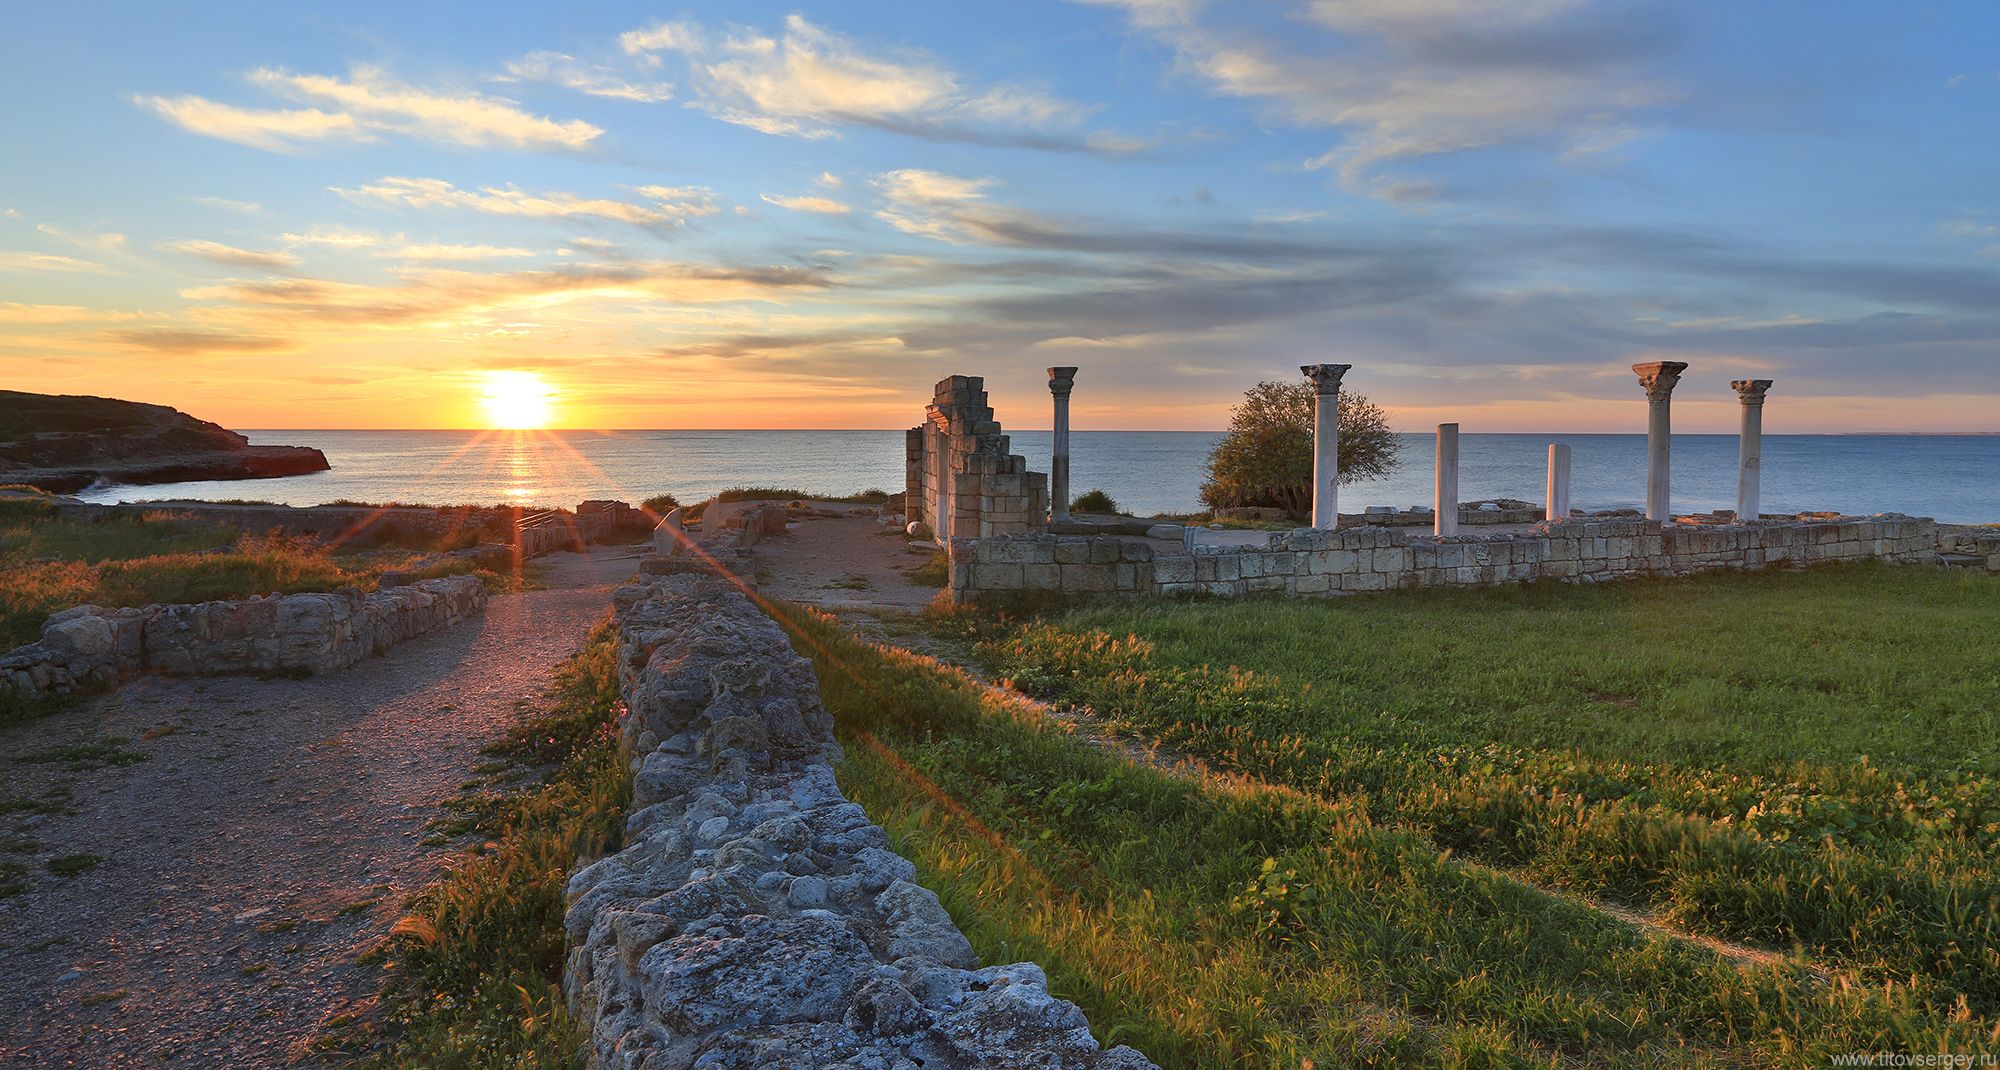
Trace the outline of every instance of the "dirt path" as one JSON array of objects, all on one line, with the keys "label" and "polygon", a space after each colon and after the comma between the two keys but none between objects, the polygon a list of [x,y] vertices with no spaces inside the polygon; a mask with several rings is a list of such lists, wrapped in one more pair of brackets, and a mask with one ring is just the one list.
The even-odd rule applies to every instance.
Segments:
[{"label": "dirt path", "polygon": [[940,586],[914,582],[908,572],[939,552],[912,550],[900,531],[881,524],[871,506],[850,516],[810,517],[797,521],[785,535],[768,537],[754,547],[749,571],[760,590],[767,595],[838,611],[912,613],[920,611],[936,597]]},{"label": "dirt path", "polygon": [[83,708],[0,735],[0,860],[26,868],[26,892],[0,899],[0,1067],[278,1067],[298,1057],[319,1023],[367,998],[377,979],[353,960],[386,932],[405,898],[435,878],[452,852],[420,845],[424,827],[480,760],[479,750],[516,717],[516,702],[539,695],[552,669],[609,610],[609,587],[635,572],[632,550],[606,547],[589,555],[551,554],[541,571],[552,588],[495,597],[483,617],[406,644],[343,673],[301,680],[222,678],[138,681]]}]

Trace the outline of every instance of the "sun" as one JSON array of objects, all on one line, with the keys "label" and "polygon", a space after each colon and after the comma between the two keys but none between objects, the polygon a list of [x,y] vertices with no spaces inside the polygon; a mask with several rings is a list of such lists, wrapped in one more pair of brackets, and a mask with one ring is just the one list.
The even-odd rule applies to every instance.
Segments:
[{"label": "sun", "polygon": [[546,427],[551,415],[551,389],[539,375],[530,372],[512,371],[486,372],[481,392],[481,401],[489,426],[498,429],[521,430]]}]

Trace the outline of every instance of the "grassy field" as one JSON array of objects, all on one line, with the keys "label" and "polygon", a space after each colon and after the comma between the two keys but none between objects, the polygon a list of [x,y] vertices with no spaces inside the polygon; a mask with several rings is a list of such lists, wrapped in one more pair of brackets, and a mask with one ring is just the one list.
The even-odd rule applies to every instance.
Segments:
[{"label": "grassy field", "polygon": [[[380,572],[405,565],[421,551],[372,550],[364,554],[336,553],[307,539],[245,535],[233,527],[173,519],[165,514],[86,521],[61,520],[45,501],[0,499],[0,650],[36,640],[48,615],[79,604],[115,607],[242,598],[271,593],[329,590],[345,586],[370,586]],[[426,575],[470,571],[470,564],[453,562],[430,570]]]},{"label": "grassy field", "polygon": [[[564,953],[564,885],[578,858],[594,858],[616,849],[629,800],[631,775],[615,737],[621,706],[615,678],[615,634],[607,624],[594,632],[583,650],[561,668],[545,703],[488,752],[498,760],[485,768],[496,788],[458,801],[450,831],[474,837],[460,863],[413,904],[386,945],[366,958],[385,968],[380,1015],[322,1037],[324,1045],[347,1055],[356,1069],[417,1067],[569,1070],[584,1036],[569,1014],[560,988]],[[505,787],[523,774],[533,774],[527,789]]]},{"label": "grassy field", "polygon": [[[1856,569],[1597,587],[1423,593],[1325,603],[1258,601],[1104,606],[994,631],[982,651],[1030,691],[1083,706],[1135,734],[1206,760],[1210,773],[1173,775],[1103,749],[1009,694],[982,689],[951,669],[854,641],[823,617],[796,618],[800,649],[814,658],[849,752],[842,782],[921,867],[989,961],[1034,958],[1105,1037],[1136,1044],[1165,1066],[1820,1066],[1851,1052],[1969,1053],[1998,1047],[2000,801],[1992,778],[2000,667],[1991,639],[2000,611],[2000,580],[1916,570]],[[1678,929],[1749,943],[1770,953],[1728,953],[1628,924],[1588,904],[1609,899],[1653,912]]]}]

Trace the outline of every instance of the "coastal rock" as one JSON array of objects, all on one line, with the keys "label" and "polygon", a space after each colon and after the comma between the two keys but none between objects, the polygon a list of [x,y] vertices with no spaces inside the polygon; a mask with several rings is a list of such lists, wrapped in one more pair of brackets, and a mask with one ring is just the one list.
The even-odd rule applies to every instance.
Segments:
[{"label": "coastal rock", "polygon": [[232,480],[296,475],[329,470],[330,465],[321,450],[291,446],[249,446],[247,437],[165,406],[89,396],[49,395],[0,390],[0,483],[21,483],[54,493],[71,493],[101,482],[148,484],[202,480]]}]

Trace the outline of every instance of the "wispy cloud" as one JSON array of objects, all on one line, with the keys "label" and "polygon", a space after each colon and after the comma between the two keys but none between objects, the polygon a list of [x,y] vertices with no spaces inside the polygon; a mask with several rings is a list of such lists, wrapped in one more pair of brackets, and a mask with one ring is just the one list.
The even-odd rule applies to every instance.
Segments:
[{"label": "wispy cloud", "polygon": [[209,240],[184,240],[161,244],[161,250],[193,256],[229,266],[278,269],[295,265],[300,261],[296,255],[282,250],[253,250],[240,248]]},{"label": "wispy cloud", "polygon": [[681,53],[687,58],[689,79],[701,106],[722,120],[771,134],[813,138],[832,137],[842,126],[870,126],[925,139],[1118,154],[1144,147],[1143,140],[1073,133],[1093,109],[1030,85],[971,86],[937,59],[923,53],[874,51],[793,13],[775,37],[745,29],[716,37],[688,23],[661,23],[621,36],[623,50],[656,63],[662,53]]},{"label": "wispy cloud", "polygon": [[498,78],[503,81],[534,81],[551,83],[593,96],[645,103],[658,103],[673,99],[674,87],[671,83],[641,81],[628,78],[615,68],[586,62],[568,54],[550,51],[537,51],[507,64],[507,74]]},{"label": "wispy cloud", "polygon": [[0,271],[17,271],[83,273],[103,273],[109,270],[105,265],[68,256],[27,251],[0,250]]},{"label": "wispy cloud", "polygon": [[377,255],[419,261],[470,261],[528,257],[536,255],[534,250],[518,247],[507,247],[479,244],[430,243],[405,245],[391,250],[383,250]]},{"label": "wispy cloud", "polygon": [[762,194],[761,199],[774,205],[794,211],[828,214],[845,214],[851,212],[851,207],[846,203],[826,197],[807,195],[793,196]]},{"label": "wispy cloud", "polygon": [[259,203],[214,196],[191,196],[186,199],[193,203],[250,215],[268,215],[263,205]]},{"label": "wispy cloud", "polygon": [[0,302],[0,324],[21,325],[42,325],[78,322],[99,322],[132,318],[134,314],[69,305],[26,304],[14,302]]},{"label": "wispy cloud", "polygon": [[591,217],[638,225],[673,225],[691,218],[713,214],[718,210],[713,193],[703,188],[644,186],[633,189],[649,202],[644,204],[606,198],[584,197],[561,191],[534,193],[512,187],[483,187],[477,190],[461,189],[444,180],[390,176],[355,189],[333,188],[334,193],[356,204],[388,204],[421,209],[434,208],[469,210],[493,215],[567,219]]},{"label": "wispy cloud", "polygon": [[106,336],[109,340],[131,348],[181,355],[198,355],[212,353],[248,353],[286,349],[288,344],[283,338],[240,334],[228,332],[153,327],[112,332]]},{"label": "wispy cloud", "polygon": [[1389,164],[1509,144],[1550,143],[1576,161],[1636,142],[1652,132],[1628,116],[1671,99],[1672,90],[1646,75],[1644,61],[1664,51],[1675,38],[1661,7],[1645,3],[1594,5],[1582,0],[1493,3],[1482,0],[1317,0],[1306,6],[1304,26],[1280,36],[1242,19],[1227,5],[1210,10],[1203,0],[1084,0],[1123,9],[1133,28],[1173,48],[1178,66],[1222,95],[1259,102],[1272,117],[1303,127],[1341,130],[1341,144],[1300,164],[1308,170],[1332,169],[1349,189],[1391,199],[1425,199],[1439,192],[1429,179],[1383,173]]},{"label": "wispy cloud", "polygon": [[193,132],[270,151],[293,152],[308,144],[330,141],[366,141],[386,132],[459,145],[572,150],[586,148],[604,131],[583,120],[557,120],[531,114],[512,101],[469,90],[444,90],[419,87],[397,80],[376,66],[356,65],[347,77],[294,73],[280,68],[258,68],[245,77],[253,85],[310,107],[288,109],[246,108],[188,95],[175,97],[137,96],[134,102]]}]

